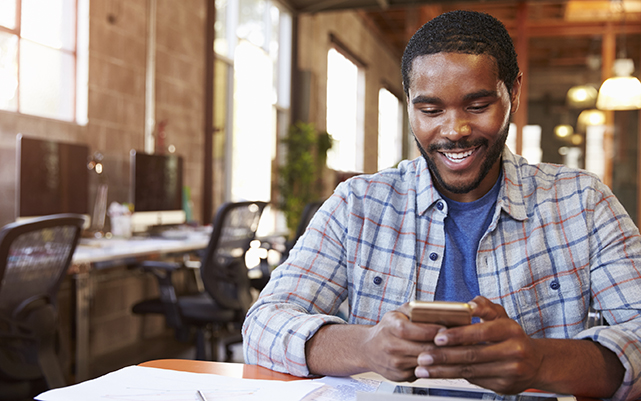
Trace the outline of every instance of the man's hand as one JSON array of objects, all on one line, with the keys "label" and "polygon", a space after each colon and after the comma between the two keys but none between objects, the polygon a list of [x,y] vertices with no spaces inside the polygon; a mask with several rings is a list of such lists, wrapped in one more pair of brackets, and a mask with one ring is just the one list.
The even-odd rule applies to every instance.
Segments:
[{"label": "man's hand", "polygon": [[434,338],[435,347],[420,355],[418,361],[419,365],[415,371],[416,377],[465,378],[473,383],[503,394],[514,394],[530,388],[534,383],[542,363],[543,356],[539,354],[533,341],[516,322],[508,318],[506,312],[500,305],[494,304],[482,297],[477,297],[471,303],[473,307],[473,316],[480,317],[483,323],[442,330]]},{"label": "man's hand", "polygon": [[476,297],[472,302],[474,316],[480,317],[482,322],[478,324],[441,330],[434,338],[435,347],[420,354],[418,360],[419,365],[415,371],[416,377],[447,378],[464,378],[473,383],[503,394],[513,394],[532,388],[554,392],[609,399],[621,384],[624,371],[621,363],[614,353],[598,344],[588,340],[554,339],[531,339],[517,323],[509,318],[503,308],[482,297]]},{"label": "man's hand", "polygon": [[408,316],[409,312],[408,303],[397,310],[385,314],[379,323],[373,326],[349,325],[324,325],[306,344],[307,365],[312,374],[343,376],[369,371],[378,373],[392,381],[411,381],[416,379],[414,374],[419,354],[435,348],[432,340],[442,326],[410,322]]},{"label": "man's hand", "polygon": [[367,350],[365,355],[369,368],[390,380],[399,381],[415,380],[414,371],[417,365],[418,355],[427,350],[435,348],[432,344],[434,338],[441,326],[429,324],[411,323],[408,318],[409,312],[408,304],[404,304],[399,310],[387,313],[379,323],[371,328],[364,340],[363,346]]}]

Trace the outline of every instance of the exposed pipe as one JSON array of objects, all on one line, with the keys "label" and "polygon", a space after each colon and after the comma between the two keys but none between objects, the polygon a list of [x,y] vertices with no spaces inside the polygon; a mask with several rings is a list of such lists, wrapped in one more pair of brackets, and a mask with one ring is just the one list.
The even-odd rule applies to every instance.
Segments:
[{"label": "exposed pipe", "polygon": [[156,54],[156,20],[157,0],[148,0],[148,21],[147,44],[146,74],[145,103],[145,120],[144,143],[144,148],[145,152],[150,154],[154,153],[155,147],[154,131],[155,127],[155,76]]}]

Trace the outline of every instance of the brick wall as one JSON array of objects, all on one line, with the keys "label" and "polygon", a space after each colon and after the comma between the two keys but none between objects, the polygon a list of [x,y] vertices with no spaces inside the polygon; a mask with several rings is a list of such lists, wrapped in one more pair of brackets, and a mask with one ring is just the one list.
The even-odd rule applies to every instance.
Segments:
[{"label": "brick wall", "polygon": [[[91,153],[98,151],[104,155],[105,172],[109,179],[109,201],[127,202],[129,198],[129,153],[131,149],[144,150],[146,59],[148,9],[146,0],[90,0],[88,107],[88,124],[85,126],[15,113],[0,111],[0,226],[13,221],[15,216],[15,137],[17,133],[34,137],[88,144]],[[201,0],[158,0],[156,34],[156,122],[166,121],[166,145],[173,144],[177,153],[185,157],[185,185],[190,186],[194,208],[194,218],[199,219],[202,206],[203,120],[204,78],[205,2]],[[91,179],[95,180],[95,174],[91,174]]]}]

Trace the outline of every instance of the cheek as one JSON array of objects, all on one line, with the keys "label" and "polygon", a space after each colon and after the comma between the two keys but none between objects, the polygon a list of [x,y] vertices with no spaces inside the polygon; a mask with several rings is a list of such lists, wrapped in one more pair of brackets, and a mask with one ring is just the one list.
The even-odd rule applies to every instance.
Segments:
[{"label": "cheek", "polygon": [[494,135],[499,133],[504,129],[505,125],[509,123],[509,113],[495,113],[497,114],[485,116],[477,121],[477,126],[482,132]]},{"label": "cheek", "polygon": [[414,133],[419,139],[434,135],[434,133],[438,127],[438,123],[433,119],[428,119],[423,116],[419,113],[409,113],[409,122]]}]

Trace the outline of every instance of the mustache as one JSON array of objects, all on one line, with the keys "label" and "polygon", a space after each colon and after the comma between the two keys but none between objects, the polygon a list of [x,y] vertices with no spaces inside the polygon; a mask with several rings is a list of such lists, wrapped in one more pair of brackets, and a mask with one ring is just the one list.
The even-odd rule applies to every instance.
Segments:
[{"label": "mustache", "polygon": [[473,148],[485,145],[488,145],[488,140],[483,138],[479,138],[473,141],[465,140],[453,142],[451,141],[444,143],[438,143],[429,145],[427,150],[430,152],[436,152],[452,150],[461,150]]}]

